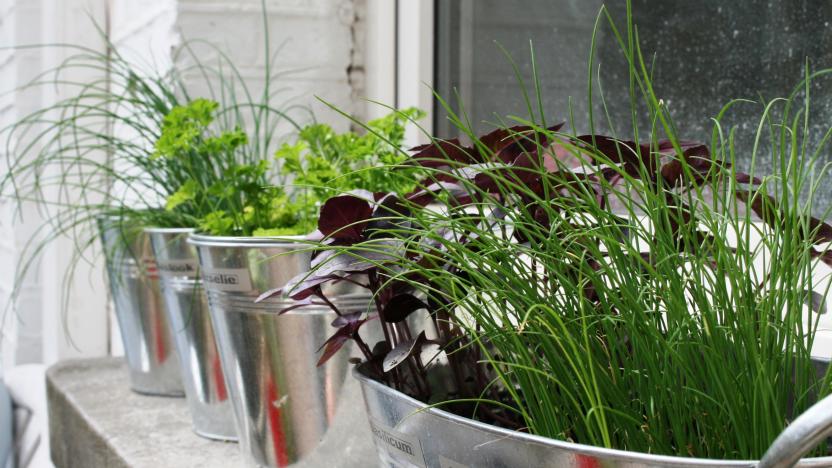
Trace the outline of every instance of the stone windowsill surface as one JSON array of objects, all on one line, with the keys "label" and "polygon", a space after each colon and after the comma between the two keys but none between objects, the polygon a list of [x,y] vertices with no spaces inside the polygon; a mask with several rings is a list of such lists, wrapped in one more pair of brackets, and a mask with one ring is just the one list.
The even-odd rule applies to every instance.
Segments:
[{"label": "stone windowsill surface", "polygon": [[[221,468],[243,466],[244,462],[237,443],[214,441],[197,436],[192,430],[185,398],[176,398],[138,395],[129,389],[126,369],[123,360],[116,357],[62,361],[48,370],[47,377],[51,456],[56,468],[133,467]],[[295,467],[336,467],[353,468],[378,466],[372,438],[362,405],[340,405],[339,411],[352,413],[339,418],[317,451]],[[345,385],[345,402],[361,401],[358,385]]]}]

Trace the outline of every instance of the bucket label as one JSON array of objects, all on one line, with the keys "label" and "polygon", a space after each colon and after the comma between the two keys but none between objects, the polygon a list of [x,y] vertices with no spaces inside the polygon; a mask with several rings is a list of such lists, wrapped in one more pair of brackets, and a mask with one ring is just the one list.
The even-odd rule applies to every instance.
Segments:
[{"label": "bucket label", "polygon": [[242,292],[249,292],[253,289],[248,269],[219,269],[204,270],[202,275],[204,284],[208,287],[219,291]]},{"label": "bucket label", "polygon": [[468,466],[459,463],[440,455],[439,458],[440,468],[469,468]]},{"label": "bucket label", "polygon": [[196,278],[198,271],[198,267],[196,261],[192,259],[187,259],[183,260],[157,260],[157,268],[160,274],[166,276],[185,276],[189,278]]},{"label": "bucket label", "polygon": [[420,442],[418,438],[410,435],[404,434],[374,420],[370,418],[370,425],[377,448],[398,466],[403,466],[426,467]]}]

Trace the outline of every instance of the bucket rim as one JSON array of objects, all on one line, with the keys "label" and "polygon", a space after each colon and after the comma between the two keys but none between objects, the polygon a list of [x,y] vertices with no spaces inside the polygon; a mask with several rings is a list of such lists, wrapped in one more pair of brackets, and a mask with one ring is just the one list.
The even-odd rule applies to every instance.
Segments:
[{"label": "bucket rim", "polygon": [[[351,373],[363,387],[368,387],[390,398],[402,400],[418,409],[405,417],[409,417],[418,413],[424,413],[448,420],[453,423],[469,427],[494,435],[500,439],[518,439],[523,442],[543,445],[567,452],[595,457],[605,460],[613,460],[685,467],[752,467],[758,464],[760,460],[726,460],[703,458],[682,457],[669,455],[661,455],[617,449],[611,449],[589,445],[575,443],[519,432],[477,421],[428,405],[375,380],[365,373],[368,362],[363,362],[351,368]],[[832,455],[823,457],[801,458],[800,462],[819,463],[832,463]],[[368,410],[368,416],[373,416]]]},{"label": "bucket rim", "polygon": [[164,227],[148,226],[143,228],[144,231],[149,234],[189,234],[195,231],[195,228],[191,227]]},{"label": "bucket rim", "polygon": [[316,245],[316,241],[309,240],[306,236],[239,236],[216,236],[194,231],[188,237],[187,243],[200,247],[236,247],[240,248],[251,247],[280,247],[297,248],[310,247]]},{"label": "bucket rim", "polygon": [[[319,306],[317,307],[306,307],[299,310],[293,310],[283,313],[262,308],[256,308],[242,309],[238,308],[228,309],[224,309],[216,314],[231,315],[258,316],[259,317],[311,317],[330,316],[334,319],[338,317],[336,313],[330,309]],[[213,311],[209,312],[213,315]]]},{"label": "bucket rim", "polygon": [[[311,304],[288,312],[275,312],[267,309],[275,309],[279,310],[296,305],[300,301],[285,297],[267,299],[258,303],[252,301],[260,294],[226,295],[224,291],[215,289],[211,290],[205,289],[208,294],[217,294],[238,300],[252,299],[247,308],[243,309],[236,307],[225,312],[250,312],[283,315],[288,315],[296,313],[303,314],[313,313],[315,311],[324,311],[328,314],[338,315],[331,308],[322,303]],[[362,313],[376,311],[375,306],[372,302],[372,295],[368,292],[361,291],[335,295],[332,300],[335,305],[356,310],[360,309]],[[223,300],[222,296],[216,300]]]}]

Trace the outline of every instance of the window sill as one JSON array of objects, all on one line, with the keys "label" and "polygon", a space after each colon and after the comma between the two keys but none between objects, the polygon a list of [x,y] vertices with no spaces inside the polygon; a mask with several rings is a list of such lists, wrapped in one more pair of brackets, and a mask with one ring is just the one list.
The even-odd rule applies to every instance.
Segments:
[{"label": "window sill", "polygon": [[[194,467],[204,468],[242,466],[244,462],[237,443],[212,441],[198,436],[193,432],[185,399],[139,395],[129,390],[124,362],[116,357],[62,361],[47,370],[47,393],[52,460],[57,468],[84,467]],[[327,439],[334,444],[322,444],[319,451],[294,467],[319,466],[366,467],[378,464],[363,405],[353,405],[356,413],[348,428],[332,426],[340,432]],[[361,401],[360,395],[356,393],[357,401]]]}]

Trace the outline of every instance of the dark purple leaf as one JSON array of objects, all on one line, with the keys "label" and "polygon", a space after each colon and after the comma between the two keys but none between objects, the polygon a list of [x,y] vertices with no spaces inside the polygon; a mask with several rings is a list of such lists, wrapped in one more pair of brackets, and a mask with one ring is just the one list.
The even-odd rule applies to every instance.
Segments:
[{"label": "dark purple leaf", "polygon": [[[662,139],[657,142],[656,146],[659,153],[665,154],[674,152],[675,150],[671,141],[667,139]],[[677,143],[684,154],[684,152],[691,148],[703,146],[702,144],[696,141],[684,140],[678,140]]]},{"label": "dark purple leaf", "polygon": [[[546,133],[538,132],[529,126],[516,126],[508,128],[499,128],[479,138],[481,144],[489,150],[491,154],[481,154],[481,161],[501,161],[508,164],[523,153],[537,152],[539,148],[545,148],[550,144],[550,139]],[[547,128],[548,132],[554,132],[563,127],[563,123]]]},{"label": "dark purple leaf", "polygon": [[[544,133],[538,132],[528,126],[516,126],[509,128],[499,128],[479,138],[479,143],[488,150],[483,151],[471,146],[463,146],[458,139],[444,140],[436,140],[430,144],[418,146],[412,149],[415,153],[412,157],[418,164],[427,167],[435,167],[448,166],[450,162],[472,164],[493,161],[502,161],[507,163],[513,160],[522,153],[532,151],[540,147],[546,147],[549,143],[549,137]],[[546,128],[550,132],[555,132],[562,127],[563,123]]]},{"label": "dark purple leaf", "polygon": [[[738,190],[735,194],[736,198],[745,203],[750,205],[751,209],[767,224],[770,226],[776,227],[783,218],[784,214],[776,199],[771,196],[759,191]],[[814,217],[807,216],[809,230],[813,237],[807,240],[813,243],[832,242],[832,226]]]},{"label": "dark purple leaf", "polygon": [[827,309],[826,301],[824,295],[811,290],[806,291],[805,304],[813,311],[820,315],[825,314]]},{"label": "dark purple leaf", "polygon": [[334,275],[324,275],[320,276],[308,273],[304,273],[294,278],[284,286],[285,293],[291,298],[295,300],[299,300],[307,298],[320,292],[321,285],[333,281],[341,279]]},{"label": "dark purple leaf", "polygon": [[391,291],[393,296],[403,294],[412,293],[415,289],[411,282],[414,281],[419,282],[419,272],[412,272],[404,273],[403,279],[407,280],[407,281],[396,279],[390,280],[387,284],[387,289]]},{"label": "dark purple leaf", "polygon": [[344,327],[360,321],[363,314],[363,312],[357,312],[338,316],[331,324],[332,327],[339,328]]},{"label": "dark purple leaf", "polygon": [[[517,126],[509,128],[499,128],[480,138],[480,141],[491,153],[481,154],[482,161],[501,161],[507,163],[517,158],[517,156],[525,151],[529,151],[536,147],[535,139],[535,134],[531,132],[531,127],[525,126]],[[539,138],[543,139],[542,134]]]},{"label": "dark purple leaf", "polygon": [[[282,289],[294,299],[301,299],[312,295],[321,285],[329,282],[348,281],[347,276],[354,273],[363,273],[375,267],[381,263],[393,261],[398,258],[397,249],[401,245],[399,241],[389,240],[372,243],[373,250],[364,250],[352,249],[349,253],[333,250],[334,254],[328,255],[321,261],[316,263],[316,267],[312,271],[301,273],[290,280]],[[384,252],[386,248],[392,249],[388,252]]]},{"label": "dark purple leaf", "polygon": [[327,304],[321,301],[317,302],[313,301],[313,297],[307,297],[307,298],[297,301],[293,304],[279,311],[278,314],[281,315],[289,312],[296,309],[309,306],[327,306]]},{"label": "dark purple leaf", "polygon": [[345,195],[331,198],[326,201],[321,209],[318,224],[318,228],[324,236],[348,240],[360,240],[364,229],[372,213],[372,208],[366,200],[352,195]]},{"label": "dark purple leaf", "polygon": [[677,184],[683,178],[684,172],[684,166],[682,162],[678,160],[674,160],[662,166],[661,171],[661,176],[666,182],[672,186]]},{"label": "dark purple leaf", "polygon": [[469,164],[476,161],[474,156],[475,152],[472,148],[462,146],[459,139],[455,138],[450,140],[442,140],[438,139],[428,144],[418,146],[411,149],[414,153],[412,159],[417,163],[425,167],[440,167],[449,165],[452,162]]},{"label": "dark purple leaf", "polygon": [[[384,357],[390,352],[391,348],[387,341],[379,341],[373,346],[371,354],[372,358],[369,360],[376,365],[372,366],[380,370]],[[383,376],[379,375],[377,376],[380,378]]]},{"label": "dark purple leaf", "polygon": [[558,165],[554,158],[550,154],[545,154],[541,157],[535,152],[520,154],[512,163],[513,167],[533,168],[538,170],[543,169],[547,172],[554,172],[558,170]]},{"label": "dark purple leaf", "polygon": [[663,179],[671,186],[684,182],[687,175],[686,169],[688,170],[693,178],[692,182],[699,183],[704,182],[709,176],[714,176],[719,175],[719,170],[727,167],[730,165],[715,160],[711,157],[710,152],[706,146],[700,144],[698,145],[692,145],[685,149],[681,158],[674,159],[662,166],[660,172]]},{"label": "dark purple leaf", "polygon": [[388,372],[403,362],[415,353],[419,351],[426,338],[423,330],[416,338],[404,341],[400,343],[385,356],[382,367],[384,372]]},{"label": "dark purple leaf", "polygon": [[313,252],[313,257],[310,264],[310,269],[314,270],[320,265],[330,261],[331,258],[339,254],[341,251],[336,248],[327,248],[325,249],[319,249]]},{"label": "dark purple leaf", "polygon": [[813,248],[810,253],[813,258],[818,258],[828,266],[832,267],[832,250],[817,251]]},{"label": "dark purple leaf", "polygon": [[559,131],[564,126],[566,122],[561,122],[559,123],[549,127],[547,127],[547,130],[554,133],[555,132]]},{"label": "dark purple leaf", "polygon": [[348,273],[357,272],[362,272],[373,267],[372,263],[360,260],[345,254],[340,254],[335,256],[325,265],[310,272],[305,272],[298,275],[291,279],[283,288],[292,299],[302,299],[315,293],[316,289],[329,282],[335,282],[343,280]]},{"label": "dark purple leaf", "polygon": [[523,132],[527,132],[532,128],[527,126],[517,126],[509,128],[501,127],[496,129],[478,138],[481,144],[496,154],[505,147],[513,143],[518,136],[515,134]]},{"label": "dark purple leaf", "polygon": [[254,301],[254,303],[258,303],[269,298],[283,294],[283,287],[274,288],[267,291],[259,295]]},{"label": "dark purple leaf", "polygon": [[[662,178],[669,184],[672,185],[682,182],[686,175],[684,171],[684,165],[688,164],[688,169],[692,174],[694,182],[700,183],[707,179],[709,175],[719,175],[715,173],[711,174],[714,166],[720,166],[727,170],[731,164],[710,160],[705,157],[695,156],[689,156],[685,162],[678,160],[673,160],[662,166],[661,171]],[[760,179],[741,172],[735,172],[734,179],[737,183],[742,184],[761,185]]]},{"label": "dark purple leaf", "polygon": [[[625,171],[632,177],[640,177],[643,167],[647,174],[654,174],[661,161],[661,155],[672,153],[675,149],[669,140],[660,140],[654,144],[645,144],[637,145],[632,141],[621,140],[601,135],[583,135],[576,138],[584,149],[602,154],[613,163],[623,165]],[[709,167],[706,161],[711,161],[710,150],[704,145],[691,141],[680,140],[678,144],[683,153],[682,157],[694,166]],[[603,163],[604,161],[594,158],[595,163]],[[700,161],[693,161],[696,157]]]},{"label": "dark purple leaf", "polygon": [[404,320],[412,313],[420,309],[426,309],[429,307],[425,303],[411,294],[406,293],[394,296],[384,305],[382,313],[380,315],[385,322],[392,323],[397,323]]},{"label": "dark purple leaf", "polygon": [[496,195],[500,195],[505,194],[506,190],[520,190],[520,187],[532,188],[536,186],[540,180],[541,174],[538,162],[531,163],[531,158],[537,157],[523,154],[514,159],[520,164],[502,165],[495,165],[479,168],[473,175],[473,181],[479,190]]},{"label": "dark purple leaf", "polygon": [[453,200],[470,194],[465,188],[455,181],[444,180],[435,182],[422,189],[417,189],[405,197],[409,203],[419,206],[425,206],[436,200],[438,194],[447,193]]},{"label": "dark purple leaf", "polygon": [[[633,167],[638,171],[639,159],[639,155],[636,151],[634,142],[619,140],[610,137],[599,135],[583,135],[576,138],[583,143],[583,147],[590,150],[594,150],[603,155],[612,162],[618,164],[624,164],[630,173]],[[590,155],[595,163],[601,164],[607,162],[598,159]]]},{"label": "dark purple leaf", "polygon": [[[384,231],[400,231],[409,226],[409,222],[410,210],[407,204],[394,194],[389,194],[383,198],[379,204],[377,205],[365,230],[369,238],[380,237],[385,237]],[[388,233],[388,237],[393,233]]]},{"label": "dark purple leaf", "polygon": [[763,182],[759,178],[755,177],[752,178],[749,174],[738,172],[735,175],[735,179],[737,183],[744,184],[748,184],[759,185]]},{"label": "dark purple leaf", "polygon": [[[689,161],[692,159],[697,159],[701,161],[713,161],[709,148],[703,144],[690,143],[687,147],[683,147],[683,158]],[[696,163],[691,162],[692,166]]]},{"label": "dark purple leaf", "polygon": [[[309,294],[297,294],[290,297],[292,299],[296,301],[293,304],[282,310],[278,313],[283,313],[301,307],[312,305],[327,305],[323,302],[315,303],[309,296],[313,295],[315,291],[309,291]],[[254,303],[258,303],[276,296],[281,296],[290,290],[283,288],[274,288],[263,293],[254,300]]]},{"label": "dark purple leaf", "polygon": [[324,350],[317,363],[317,368],[323,365],[337,353],[350,338],[351,337],[337,333],[329,338],[322,347]]},{"label": "dark purple leaf", "polygon": [[[519,144],[531,148],[537,145],[535,141],[535,133],[540,144],[545,146],[549,140],[548,136],[544,133],[535,131],[531,126],[515,126],[510,128],[502,127],[498,128],[487,134],[479,138],[481,144],[496,154],[507,146]],[[545,129],[549,132],[555,132],[562,128],[565,123],[560,123]]]},{"label": "dark purple leaf", "polygon": [[541,180],[542,174],[546,172],[553,172],[556,168],[556,164],[551,156],[545,155],[539,159],[536,153],[525,153],[518,156],[510,166],[496,168],[487,172],[482,172],[474,178],[474,183],[482,190],[492,193],[503,193],[508,183],[510,188],[514,188],[512,184],[517,184],[516,190],[524,187],[532,189],[538,185]]},{"label": "dark purple leaf", "polygon": [[378,341],[373,347],[371,354],[375,357],[383,358],[385,356],[390,352],[391,348],[387,341]]},{"label": "dark purple leaf", "polygon": [[[324,343],[318,350],[324,350],[316,365],[319,367],[325,363],[339,351],[347,341],[355,336],[362,325],[372,318],[359,319],[355,319],[355,314],[344,315],[343,325],[331,336]],[[337,318],[333,325],[339,320]]]}]

